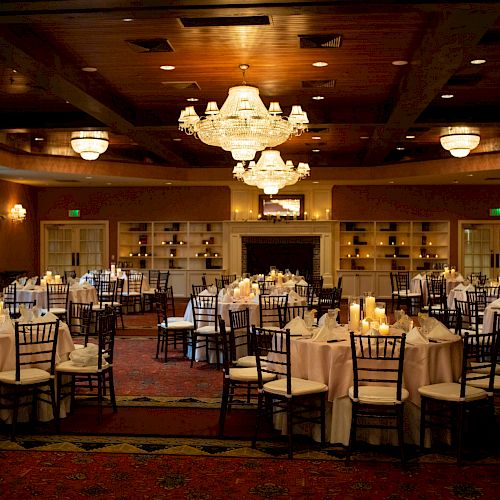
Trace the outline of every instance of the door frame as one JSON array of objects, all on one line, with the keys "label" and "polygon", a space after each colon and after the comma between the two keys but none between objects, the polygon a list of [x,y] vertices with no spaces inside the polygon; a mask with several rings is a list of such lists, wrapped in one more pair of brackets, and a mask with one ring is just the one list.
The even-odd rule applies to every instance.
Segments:
[{"label": "door frame", "polygon": [[[484,220],[483,219],[479,220],[458,220],[458,258],[460,265],[460,270],[464,269],[463,241],[462,239],[463,235],[463,230],[465,225],[473,224],[477,225],[481,225],[496,226],[500,229],[500,220],[494,220],[488,219]],[[500,251],[500,248],[497,250]]]},{"label": "door frame", "polygon": [[75,227],[75,225],[81,226],[88,225],[104,225],[104,239],[103,258],[109,260],[109,220],[79,220],[75,221],[61,220],[42,220],[40,223],[40,264],[39,275],[46,269],[45,254],[45,246],[46,242],[45,227],[51,225],[60,225],[67,226],[71,228]]}]

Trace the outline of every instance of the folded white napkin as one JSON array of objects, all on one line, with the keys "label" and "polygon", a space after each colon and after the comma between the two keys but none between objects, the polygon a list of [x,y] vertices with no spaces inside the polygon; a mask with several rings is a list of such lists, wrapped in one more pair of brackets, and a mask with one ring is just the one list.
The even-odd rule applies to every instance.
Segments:
[{"label": "folded white napkin", "polygon": [[36,288],[35,285],[30,282],[29,282],[21,289],[26,290],[34,290]]},{"label": "folded white napkin", "polygon": [[316,342],[326,342],[330,341],[335,340],[339,341],[348,339],[348,334],[347,330],[345,326],[337,326],[336,328],[330,329],[325,325],[322,325],[313,335],[312,340]]},{"label": "folded white napkin", "polygon": [[420,329],[417,327],[413,327],[410,331],[406,336],[406,342],[409,344],[414,345],[421,344],[425,344],[429,343],[429,341],[425,336],[421,334]]},{"label": "folded white napkin", "polygon": [[420,280],[424,277],[420,274],[418,274],[414,276],[413,277],[412,279]]},{"label": "folded white napkin", "polygon": [[292,336],[293,335],[301,335],[305,337],[309,337],[311,335],[311,331],[307,327],[305,322],[303,318],[297,316],[291,320],[285,325],[285,329],[289,329]]},{"label": "folded white napkin", "polygon": [[298,293],[293,290],[290,290],[288,294],[288,298],[290,302],[294,302],[301,301],[302,299],[302,298]]},{"label": "folded white napkin", "polygon": [[210,292],[208,289],[204,289],[203,291],[198,294],[201,296],[212,296],[216,294]]},{"label": "folded white napkin", "polygon": [[439,321],[430,332],[427,336],[427,339],[431,340],[435,340],[450,341],[455,340],[458,336],[450,332],[448,328]]},{"label": "folded white napkin", "polygon": [[69,354],[70,359],[74,365],[82,367],[89,366],[96,366],[98,363],[98,346],[92,343],[88,343],[84,348],[80,349],[76,349]]},{"label": "folded white napkin", "polygon": [[466,286],[463,290],[466,291],[474,291],[475,289],[474,285],[470,284]]},{"label": "folded white napkin", "polygon": [[301,286],[306,286],[309,284],[303,279],[301,279],[297,284]]}]

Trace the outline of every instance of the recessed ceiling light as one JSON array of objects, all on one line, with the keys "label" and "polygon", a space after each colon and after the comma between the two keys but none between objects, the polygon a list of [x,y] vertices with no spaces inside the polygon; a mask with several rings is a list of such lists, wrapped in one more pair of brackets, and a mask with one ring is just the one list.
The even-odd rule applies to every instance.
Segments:
[{"label": "recessed ceiling light", "polygon": [[123,18],[122,21],[125,22],[130,22],[134,20],[133,18]]},{"label": "recessed ceiling light", "polygon": [[189,98],[187,98],[187,101],[192,102],[196,102],[200,99],[193,97]]},{"label": "recessed ceiling light", "polygon": [[415,139],[415,135],[406,135],[406,139]]},{"label": "recessed ceiling light", "polygon": [[457,180],[453,180],[454,185],[455,184],[458,184],[460,182]]},{"label": "recessed ceiling light", "polygon": [[320,151],[320,149],[313,149],[312,152],[315,153],[319,153]]},{"label": "recessed ceiling light", "polygon": [[395,150],[402,151],[405,149],[405,148],[401,146],[399,146],[395,148],[397,149]]},{"label": "recessed ceiling light", "polygon": [[466,177],[472,177],[475,175],[471,173],[470,173],[466,175],[468,176]]},{"label": "recessed ceiling light", "polygon": [[105,183],[108,185],[112,185],[112,183],[110,182]]},{"label": "recessed ceiling light", "polygon": [[484,59],[473,59],[475,60],[471,60],[470,63],[474,65],[480,65],[486,63],[486,60]]},{"label": "recessed ceiling light", "polygon": [[94,177],[90,176],[86,176],[85,179],[91,179]]},{"label": "recessed ceiling light", "polygon": [[389,180],[389,184],[394,184],[394,182],[392,179],[390,182]]},{"label": "recessed ceiling light", "polygon": [[173,138],[172,140],[176,142],[180,142],[183,140],[180,138]]},{"label": "recessed ceiling light", "polygon": [[321,140],[321,137],[319,136],[312,136],[311,139],[316,140]]},{"label": "recessed ceiling light", "polygon": [[360,136],[360,139],[364,140],[368,140],[369,138],[369,136]]},{"label": "recessed ceiling light", "polygon": [[323,96],[317,95],[319,96],[313,96],[312,99],[315,100],[323,100],[324,98],[324,96]]},{"label": "recessed ceiling light", "polygon": [[37,141],[44,141],[44,138],[42,137],[35,137],[34,140]]},{"label": "recessed ceiling light", "polygon": [[442,93],[441,98],[446,99],[450,99],[454,97],[454,94],[443,94]]},{"label": "recessed ceiling light", "polygon": [[175,69],[175,66],[171,65],[164,65],[160,66],[160,69],[167,71],[170,71]]},{"label": "recessed ceiling light", "polygon": [[324,61],[317,61],[311,64],[314,66],[317,67],[324,67],[328,66],[328,63]]},{"label": "recessed ceiling light", "polygon": [[319,184],[319,181],[312,181],[313,184]]},{"label": "recessed ceiling light", "polygon": [[82,67],[81,70],[85,72],[97,72],[97,68],[93,67]]},{"label": "recessed ceiling light", "polygon": [[391,64],[395,66],[403,66],[408,64],[408,61],[406,60],[396,60],[391,62]]},{"label": "recessed ceiling light", "polygon": [[170,185],[173,183],[171,182],[165,182],[165,185]]}]

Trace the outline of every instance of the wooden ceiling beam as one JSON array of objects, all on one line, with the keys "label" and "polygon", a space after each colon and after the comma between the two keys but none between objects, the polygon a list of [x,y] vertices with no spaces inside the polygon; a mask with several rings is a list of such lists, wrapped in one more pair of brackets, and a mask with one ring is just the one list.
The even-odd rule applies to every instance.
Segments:
[{"label": "wooden ceiling beam", "polygon": [[175,162],[177,166],[187,166],[187,162],[171,150],[162,142],[146,131],[136,129],[134,123],[135,111],[131,105],[120,96],[107,91],[103,82],[99,82],[100,77],[93,78],[70,65],[67,59],[55,52],[54,48],[50,46],[25,27],[0,25],[0,57],[8,66],[17,70],[46,91],[68,101],[75,107],[94,118],[116,132],[126,135],[146,149],[159,156],[169,163]]},{"label": "wooden ceiling beam", "polygon": [[364,158],[364,164],[369,165],[381,164],[402,138],[407,130],[411,127],[462,64],[470,50],[475,47],[484,34],[496,21],[495,10],[471,8],[445,11],[433,15],[433,19],[419,46],[410,59],[410,64],[407,72],[401,81],[390,108],[385,125],[378,126],[375,130]]}]

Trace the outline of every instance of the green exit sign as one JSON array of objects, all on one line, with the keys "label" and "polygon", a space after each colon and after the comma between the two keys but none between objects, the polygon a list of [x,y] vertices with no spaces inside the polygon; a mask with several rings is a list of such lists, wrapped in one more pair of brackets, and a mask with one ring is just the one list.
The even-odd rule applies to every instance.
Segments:
[{"label": "green exit sign", "polygon": [[78,209],[72,209],[74,210],[69,210],[68,213],[69,217],[80,217],[80,210]]},{"label": "green exit sign", "polygon": [[491,208],[490,211],[490,216],[496,216],[500,217],[500,208]]}]

